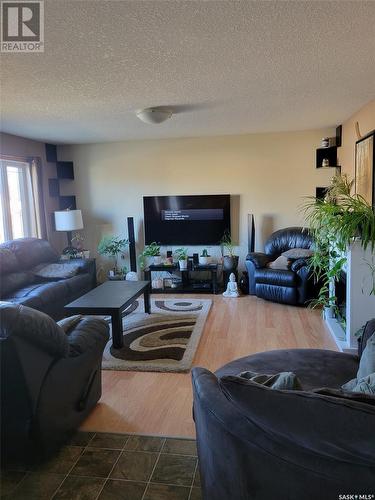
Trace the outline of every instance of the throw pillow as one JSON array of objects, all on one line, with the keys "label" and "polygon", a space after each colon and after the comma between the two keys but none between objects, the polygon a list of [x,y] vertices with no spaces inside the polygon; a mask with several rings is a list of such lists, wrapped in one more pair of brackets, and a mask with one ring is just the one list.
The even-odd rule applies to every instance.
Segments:
[{"label": "throw pillow", "polygon": [[364,349],[361,357],[357,374],[357,377],[351,380],[344,384],[341,388],[345,390],[356,392],[363,392],[358,387],[364,387],[364,385],[361,385],[362,380],[375,372],[375,332],[368,340],[365,349]]},{"label": "throw pillow", "polygon": [[267,264],[267,267],[272,269],[287,270],[290,268],[291,261],[285,257],[286,256],[280,255],[276,260],[271,262]]},{"label": "throw pillow", "polygon": [[272,375],[268,374],[259,374],[255,372],[248,371],[244,371],[239,374],[240,377],[252,381],[252,382],[266,386],[272,389],[283,390],[303,390],[300,382],[296,375],[292,372],[281,372],[277,374]]},{"label": "throw pillow", "polygon": [[34,275],[40,278],[49,279],[66,279],[71,277],[77,274],[82,264],[62,263],[52,263],[50,264],[41,264],[35,267],[32,271]]},{"label": "throw pillow", "polygon": [[329,396],[346,400],[349,402],[371,404],[369,405],[375,406],[375,394],[360,392],[356,393],[356,392],[343,391],[343,390],[324,387],[312,390],[313,393],[320,394],[325,396]]},{"label": "throw pillow", "polygon": [[295,259],[306,258],[311,257],[314,253],[313,251],[309,249],[299,248],[294,248],[286,251],[282,253],[282,257],[283,256],[290,259]]}]

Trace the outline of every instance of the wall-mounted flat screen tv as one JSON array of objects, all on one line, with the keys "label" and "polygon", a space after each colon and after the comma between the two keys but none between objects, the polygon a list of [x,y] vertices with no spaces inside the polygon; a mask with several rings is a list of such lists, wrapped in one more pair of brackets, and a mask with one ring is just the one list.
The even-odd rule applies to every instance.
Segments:
[{"label": "wall-mounted flat screen tv", "polygon": [[230,232],[230,195],[191,195],[186,196],[148,196],[143,198],[144,212],[145,243],[157,242],[162,245],[218,245],[223,235],[226,231]]}]

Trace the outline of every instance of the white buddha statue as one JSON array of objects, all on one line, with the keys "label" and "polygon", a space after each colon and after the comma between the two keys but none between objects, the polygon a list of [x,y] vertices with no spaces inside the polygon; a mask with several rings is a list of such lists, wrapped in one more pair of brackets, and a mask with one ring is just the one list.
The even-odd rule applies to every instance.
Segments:
[{"label": "white buddha statue", "polygon": [[229,279],[226,291],[223,294],[224,297],[239,297],[238,287],[236,281],[236,279],[234,273],[231,273],[229,277]]}]

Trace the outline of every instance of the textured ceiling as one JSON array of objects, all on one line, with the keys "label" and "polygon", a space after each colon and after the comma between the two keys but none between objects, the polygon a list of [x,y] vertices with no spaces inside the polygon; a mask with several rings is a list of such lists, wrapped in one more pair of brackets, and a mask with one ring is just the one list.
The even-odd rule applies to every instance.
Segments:
[{"label": "textured ceiling", "polygon": [[[2,103],[2,130],[13,134],[60,143],[100,142],[117,140],[231,134],[308,129],[338,124],[375,96],[375,1],[240,1],[167,1],[45,0],[45,52],[41,54],[2,54],[1,77]],[[149,125],[137,120],[134,110],[157,105],[176,106],[178,113],[161,125]]]}]

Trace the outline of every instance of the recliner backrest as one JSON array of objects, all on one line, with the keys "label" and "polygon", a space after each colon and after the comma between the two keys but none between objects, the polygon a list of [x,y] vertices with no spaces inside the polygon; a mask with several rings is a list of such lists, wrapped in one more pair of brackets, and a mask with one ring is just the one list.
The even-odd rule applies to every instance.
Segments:
[{"label": "recliner backrest", "polygon": [[314,247],[314,241],[312,236],[306,228],[300,227],[288,227],[274,232],[268,239],[265,244],[265,254],[272,256],[278,256],[289,249],[298,248],[310,249]]}]

